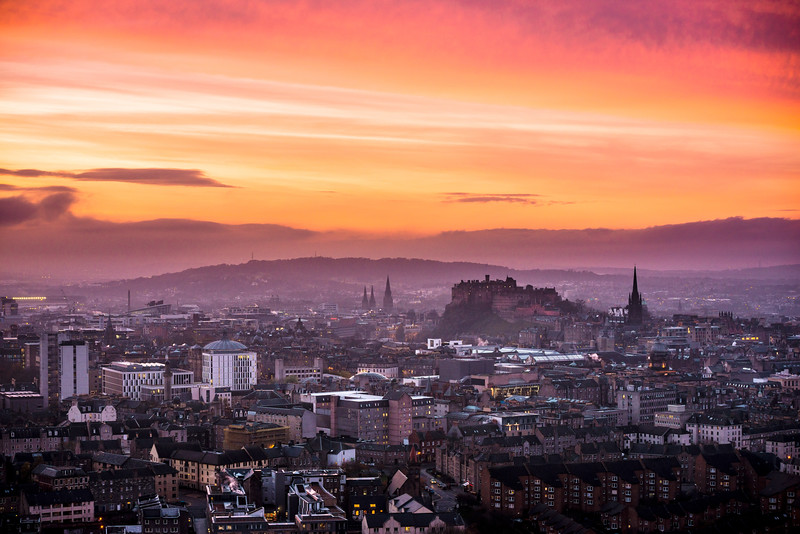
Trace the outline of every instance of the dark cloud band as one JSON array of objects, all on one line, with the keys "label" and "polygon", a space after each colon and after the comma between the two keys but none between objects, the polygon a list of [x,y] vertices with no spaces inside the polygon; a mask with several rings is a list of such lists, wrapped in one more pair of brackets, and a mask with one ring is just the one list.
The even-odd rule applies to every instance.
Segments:
[{"label": "dark cloud band", "polygon": [[538,203],[537,199],[541,195],[533,194],[479,194],[460,192],[444,193],[444,202],[451,203],[487,203],[498,202],[527,204],[534,205]]},{"label": "dark cloud band", "polygon": [[83,181],[120,182],[147,185],[199,187],[233,187],[206,176],[202,170],[193,169],[154,168],[98,168],[80,172],[56,171],[48,171],[36,169],[21,169],[17,170],[5,169],[0,169],[0,175],[23,177],[27,178],[50,177],[59,177]]}]

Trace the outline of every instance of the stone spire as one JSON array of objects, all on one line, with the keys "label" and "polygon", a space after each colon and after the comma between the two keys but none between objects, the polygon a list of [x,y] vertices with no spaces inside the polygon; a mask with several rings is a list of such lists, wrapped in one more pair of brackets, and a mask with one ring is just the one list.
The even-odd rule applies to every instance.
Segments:
[{"label": "stone spire", "polygon": [[390,284],[389,278],[387,275],[385,291],[383,299],[383,310],[390,313],[393,309],[393,299]]},{"label": "stone spire", "polygon": [[638,325],[642,324],[644,316],[643,299],[641,294],[638,289],[637,272],[636,267],[634,267],[633,283],[632,290],[630,294],[627,309],[628,312],[627,317],[627,324]]},{"label": "stone spire", "polygon": [[368,301],[369,309],[372,310],[376,308],[376,300],[374,294],[374,286],[371,286],[369,302]]},{"label": "stone spire", "polygon": [[362,310],[368,310],[369,308],[369,300],[368,298],[366,286],[364,286],[362,301],[361,306]]}]

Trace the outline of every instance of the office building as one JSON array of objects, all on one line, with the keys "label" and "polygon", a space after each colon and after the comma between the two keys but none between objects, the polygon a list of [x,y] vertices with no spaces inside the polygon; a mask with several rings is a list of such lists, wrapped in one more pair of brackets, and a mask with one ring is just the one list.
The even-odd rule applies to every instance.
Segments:
[{"label": "office building", "polygon": [[275,381],[280,383],[285,381],[289,376],[294,376],[300,381],[306,381],[310,380],[314,382],[319,382],[322,378],[324,367],[324,359],[316,356],[313,360],[313,365],[304,364],[302,363],[291,365],[286,365],[285,359],[279,357],[275,361]]},{"label": "office building", "polygon": [[246,346],[223,336],[223,339],[207,344],[203,349],[203,382],[218,387],[229,387],[231,391],[243,391],[250,390],[257,382],[257,354],[252,351],[248,351]]},{"label": "office building", "polygon": [[[164,381],[166,364],[158,363],[138,363],[119,361],[102,368],[103,393],[122,396],[135,400],[142,400],[144,396],[155,397],[160,393],[163,399],[165,385]],[[169,382],[171,391],[176,394],[181,391],[191,388],[193,380],[192,372],[179,369],[170,369],[171,375]]]},{"label": "office building", "polygon": [[40,338],[39,357],[38,365],[39,369],[39,375],[40,393],[46,406],[53,406],[58,404],[60,391],[59,370],[59,343],[66,340],[65,335],[54,332],[48,332],[42,334]]},{"label": "office building", "polygon": [[628,388],[617,391],[617,407],[626,413],[626,424],[653,424],[655,421],[655,414],[658,412],[663,412],[668,410],[668,406],[676,403],[677,397],[676,389],[652,389],[630,386]]},{"label": "office building", "polygon": [[60,400],[66,399],[77,396],[89,394],[88,349],[88,344],[84,341],[69,341],[59,344],[60,393]]},{"label": "office building", "polygon": [[401,445],[405,443],[414,429],[415,422],[424,419],[433,419],[434,398],[426,396],[414,396],[400,392],[392,392],[385,396],[370,395],[359,391],[340,391],[338,392],[313,393],[302,396],[301,401],[310,403],[317,418],[317,428],[326,432],[332,437],[346,436],[383,445]]}]

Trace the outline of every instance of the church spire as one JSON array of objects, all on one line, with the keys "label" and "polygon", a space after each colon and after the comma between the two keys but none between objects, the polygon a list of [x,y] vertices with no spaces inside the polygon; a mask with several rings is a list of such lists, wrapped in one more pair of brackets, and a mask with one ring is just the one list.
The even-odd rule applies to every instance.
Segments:
[{"label": "church spire", "polygon": [[368,310],[369,308],[369,300],[367,294],[367,289],[365,285],[364,287],[362,301],[361,306],[362,310]]},{"label": "church spire", "polygon": [[642,296],[638,289],[637,271],[635,266],[634,271],[632,291],[629,296],[629,300],[627,308],[627,324],[638,325],[642,324],[644,317],[644,305]]},{"label": "church spire", "polygon": [[111,314],[110,310],[109,310],[105,327],[104,338],[104,342],[106,346],[112,346],[116,344],[116,334],[115,329],[112,322]]},{"label": "church spire", "polygon": [[383,299],[383,307],[384,311],[389,312],[393,311],[393,299],[390,284],[389,278],[387,275],[385,291]]},{"label": "church spire", "polygon": [[376,302],[374,294],[374,286],[371,286],[370,292],[369,305],[369,309],[372,310],[376,308]]}]

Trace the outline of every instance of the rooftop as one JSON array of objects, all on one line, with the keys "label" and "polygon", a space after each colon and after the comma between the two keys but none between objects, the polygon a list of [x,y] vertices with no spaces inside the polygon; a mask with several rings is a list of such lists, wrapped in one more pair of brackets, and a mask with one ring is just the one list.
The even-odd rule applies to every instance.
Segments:
[{"label": "rooftop", "polygon": [[204,346],[203,349],[205,350],[217,352],[238,352],[246,350],[248,349],[244,344],[225,338],[212,342]]}]

